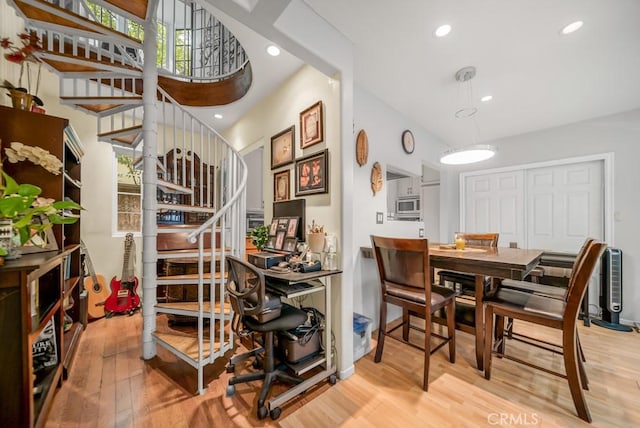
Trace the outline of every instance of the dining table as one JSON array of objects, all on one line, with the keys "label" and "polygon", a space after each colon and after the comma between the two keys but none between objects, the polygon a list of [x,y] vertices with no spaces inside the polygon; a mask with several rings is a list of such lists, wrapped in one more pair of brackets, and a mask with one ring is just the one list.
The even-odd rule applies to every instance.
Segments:
[{"label": "dining table", "polygon": [[477,247],[467,246],[463,249],[459,249],[452,245],[430,244],[429,251],[430,265],[432,269],[440,269],[475,275],[475,343],[476,361],[478,369],[483,370],[484,328],[484,311],[483,302],[485,290],[485,278],[490,276],[493,287],[499,283],[499,279],[508,279],[523,280],[533,268],[537,266],[544,251],[533,249],[524,249],[505,247]]},{"label": "dining table", "polygon": [[[474,306],[475,330],[475,343],[476,363],[479,370],[483,370],[484,328],[484,313],[483,302],[485,290],[484,286],[486,277],[490,277],[494,287],[503,279],[510,279],[523,280],[539,263],[544,251],[533,249],[524,249],[505,247],[481,247],[467,246],[463,249],[457,249],[455,245],[430,243],[429,248],[430,267],[432,268],[432,279],[434,269],[439,269],[459,272],[475,276],[475,302]],[[361,252],[365,258],[374,258],[372,247],[361,247]]]}]

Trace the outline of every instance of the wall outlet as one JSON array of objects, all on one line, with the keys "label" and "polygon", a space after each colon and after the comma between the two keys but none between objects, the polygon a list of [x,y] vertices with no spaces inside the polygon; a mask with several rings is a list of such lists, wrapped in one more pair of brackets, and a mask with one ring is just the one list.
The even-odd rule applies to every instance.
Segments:
[{"label": "wall outlet", "polygon": [[384,216],[383,217],[383,212],[376,212],[376,224],[383,224],[383,220]]},{"label": "wall outlet", "polygon": [[420,228],[419,231],[419,236],[420,238],[424,237],[424,228]]}]

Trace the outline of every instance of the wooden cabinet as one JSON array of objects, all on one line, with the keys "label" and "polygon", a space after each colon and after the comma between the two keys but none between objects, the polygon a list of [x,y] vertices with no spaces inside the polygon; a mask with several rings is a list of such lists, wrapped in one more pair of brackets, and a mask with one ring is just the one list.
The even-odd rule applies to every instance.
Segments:
[{"label": "wooden cabinet", "polygon": [[[21,294],[36,281],[40,292],[55,300],[56,308],[46,316],[54,320],[55,330],[59,331],[58,340],[60,345],[57,349],[60,372],[66,379],[81,334],[87,322],[86,309],[87,300],[83,285],[84,272],[80,250],[80,218],[73,224],[53,225],[52,230],[59,251],[24,255],[16,261],[7,263],[1,275],[3,287],[14,290],[17,294],[4,294],[4,304],[15,299],[20,302],[19,310],[22,317],[30,313],[29,301]],[[30,183],[42,188],[41,196],[58,200],[71,200],[81,204],[81,159],[83,152],[81,145],[66,119],[9,108],[0,106],[0,139],[4,156],[4,148],[14,141],[30,146],[39,147],[48,151],[63,162],[62,174],[55,175],[27,160],[13,164],[5,161],[2,168],[19,183]],[[13,358],[13,354],[5,356],[5,350],[0,346],[0,361],[6,362],[2,366],[5,373],[21,367],[23,380],[31,371],[30,352],[21,351],[22,360],[19,365]],[[23,391],[19,399],[22,404],[32,401],[37,405],[30,407],[31,418],[19,420],[37,422],[40,408],[37,404],[41,401],[32,397],[30,387],[28,391]],[[24,332],[23,345],[34,338],[35,330],[28,328],[26,324],[21,327]],[[0,393],[4,397],[12,394],[10,389],[5,389],[3,384]],[[68,212],[64,216],[76,216],[79,214]],[[15,272],[6,278],[4,272]],[[45,281],[38,279],[46,274]],[[7,316],[2,310],[1,318]],[[38,322],[40,330],[45,327]],[[60,290],[56,295],[52,289]]]},{"label": "wooden cabinet", "polygon": [[43,426],[56,389],[62,379],[64,355],[68,350],[67,337],[63,334],[64,324],[63,295],[65,287],[78,282],[79,278],[64,279],[67,262],[74,253],[79,254],[79,246],[71,246],[68,250],[29,254],[8,262],[0,270],[0,336],[4,342],[0,350],[0,365],[3,371],[0,381],[0,418],[3,426]]}]

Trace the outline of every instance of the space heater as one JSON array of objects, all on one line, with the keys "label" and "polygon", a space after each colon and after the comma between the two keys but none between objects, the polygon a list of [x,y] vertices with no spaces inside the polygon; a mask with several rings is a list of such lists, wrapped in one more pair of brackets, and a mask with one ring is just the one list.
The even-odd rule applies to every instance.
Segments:
[{"label": "space heater", "polygon": [[601,259],[601,276],[600,299],[600,306],[602,310],[602,320],[593,320],[593,323],[599,326],[619,331],[633,331],[630,327],[619,324],[619,315],[622,310],[622,250],[608,247],[604,252]]}]

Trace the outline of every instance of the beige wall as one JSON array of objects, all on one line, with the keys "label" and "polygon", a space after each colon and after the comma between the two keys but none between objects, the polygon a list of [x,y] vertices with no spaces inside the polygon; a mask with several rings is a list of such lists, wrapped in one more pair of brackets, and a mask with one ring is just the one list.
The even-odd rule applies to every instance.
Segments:
[{"label": "beige wall", "polygon": [[[329,166],[330,178],[328,194],[312,195],[306,196],[306,220],[309,225],[313,219],[325,227],[325,231],[338,234],[339,251],[341,247],[340,233],[341,225],[340,178],[341,174],[340,105],[340,82],[330,78],[309,66],[304,66],[271,94],[265,98],[240,120],[225,132],[224,137],[239,151],[264,145],[263,170],[263,181],[265,208],[265,218],[268,223],[272,217],[273,185],[273,173],[289,169],[291,173],[291,198],[295,199],[294,164],[287,165],[272,171],[270,165],[271,150],[270,141],[272,136],[295,124],[295,157],[299,158],[325,149],[329,149]],[[324,129],[324,141],[302,150],[299,141],[300,136],[299,113],[319,100],[323,101]]]}]

